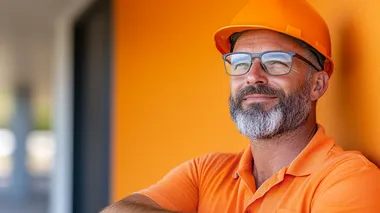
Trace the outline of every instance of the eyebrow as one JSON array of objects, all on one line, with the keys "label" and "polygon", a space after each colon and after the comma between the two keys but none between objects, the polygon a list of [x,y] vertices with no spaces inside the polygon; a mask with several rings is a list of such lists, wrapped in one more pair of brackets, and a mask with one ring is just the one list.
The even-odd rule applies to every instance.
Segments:
[{"label": "eyebrow", "polygon": [[[301,40],[286,34],[279,32],[278,33],[290,38],[296,42],[304,48],[308,50],[308,52],[312,53],[312,57],[316,57],[315,58],[317,62],[318,66],[321,66],[319,67],[321,68],[316,70],[320,71],[324,69],[325,56],[324,56],[321,54],[314,48],[312,46]],[[248,30],[244,30],[246,31],[237,32],[233,33],[230,37],[230,43],[231,47],[230,48],[230,52],[233,52],[233,50],[237,41],[238,38],[245,32],[250,31]]]}]

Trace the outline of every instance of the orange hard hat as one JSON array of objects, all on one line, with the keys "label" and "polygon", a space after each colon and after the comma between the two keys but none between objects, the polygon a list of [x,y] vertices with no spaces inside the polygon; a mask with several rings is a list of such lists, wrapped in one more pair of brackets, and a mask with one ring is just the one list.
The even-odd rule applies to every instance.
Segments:
[{"label": "orange hard hat", "polygon": [[237,32],[256,29],[266,29],[275,31],[289,35],[305,42],[314,48],[325,57],[324,70],[331,76],[333,69],[333,62],[331,58],[331,44],[329,31],[327,25],[324,20],[316,10],[305,0],[250,0],[237,14],[232,21],[231,24],[220,29],[215,33],[214,37],[217,49],[223,54],[230,52],[231,45],[230,42],[230,36]]}]

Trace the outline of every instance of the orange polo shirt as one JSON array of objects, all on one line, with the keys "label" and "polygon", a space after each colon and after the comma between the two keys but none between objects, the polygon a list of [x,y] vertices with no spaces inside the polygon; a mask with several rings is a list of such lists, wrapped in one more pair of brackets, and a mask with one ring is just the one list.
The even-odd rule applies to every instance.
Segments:
[{"label": "orange polo shirt", "polygon": [[256,189],[252,169],[252,155],[250,146],[238,154],[215,153],[196,158],[182,164],[167,174],[162,180],[148,188],[139,192],[149,197],[165,209],[174,211],[185,212],[212,213],[272,213],[276,212],[281,213],[334,213],[338,212],[351,213],[380,213],[380,170],[360,153],[344,151],[339,147],[334,145],[334,140],[326,135],[323,127],[319,126],[318,131],[310,142],[291,164],[280,170]]}]

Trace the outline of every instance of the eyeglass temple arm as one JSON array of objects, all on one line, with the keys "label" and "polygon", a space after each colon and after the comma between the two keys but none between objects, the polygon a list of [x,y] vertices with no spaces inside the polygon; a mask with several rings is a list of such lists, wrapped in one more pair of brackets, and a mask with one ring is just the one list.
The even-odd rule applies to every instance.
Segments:
[{"label": "eyeglass temple arm", "polygon": [[316,70],[318,71],[322,71],[322,69],[318,69],[315,65],[308,60],[302,56],[296,53],[295,53],[294,57],[295,56],[300,59],[302,60],[311,66]]}]

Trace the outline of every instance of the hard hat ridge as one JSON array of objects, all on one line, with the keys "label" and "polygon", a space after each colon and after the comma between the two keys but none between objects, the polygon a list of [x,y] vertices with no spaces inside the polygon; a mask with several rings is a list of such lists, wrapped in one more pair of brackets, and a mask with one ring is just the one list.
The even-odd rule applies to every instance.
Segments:
[{"label": "hard hat ridge", "polygon": [[331,76],[333,69],[333,62],[331,58],[331,44],[329,31],[326,23],[317,11],[305,0],[250,0],[236,15],[230,24],[218,30],[215,34],[215,41],[217,49],[223,54],[230,52],[230,36],[234,33],[248,30],[261,29],[266,29],[275,31],[286,34],[302,41],[308,44],[315,49],[325,57],[324,70]]}]

